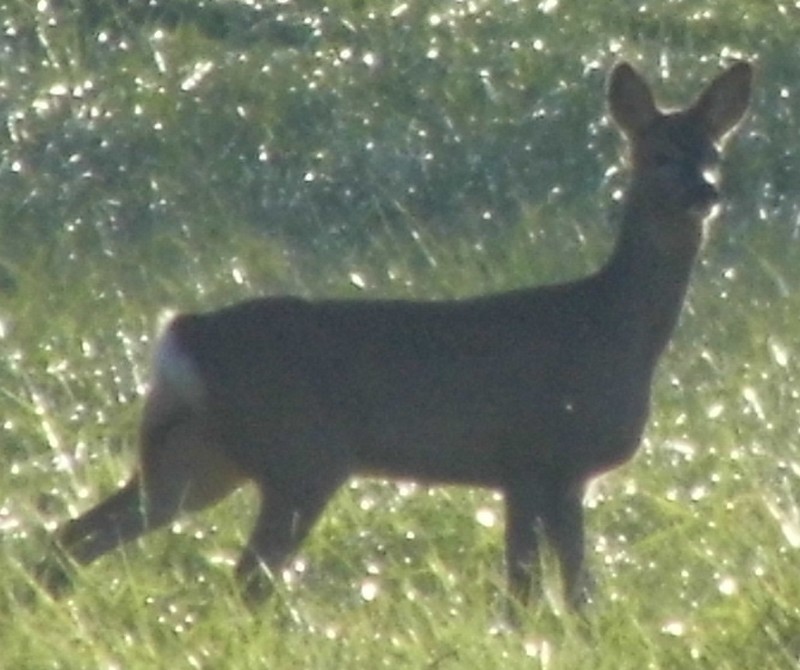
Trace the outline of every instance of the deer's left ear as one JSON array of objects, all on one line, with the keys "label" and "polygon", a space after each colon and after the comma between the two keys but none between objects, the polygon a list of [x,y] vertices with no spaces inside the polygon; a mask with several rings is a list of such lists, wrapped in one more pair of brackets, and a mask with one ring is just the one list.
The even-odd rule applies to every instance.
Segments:
[{"label": "deer's left ear", "polygon": [[689,112],[697,118],[704,126],[715,141],[719,141],[741,121],[747,110],[751,96],[753,69],[748,62],[738,62],[712,81],[701,94]]}]

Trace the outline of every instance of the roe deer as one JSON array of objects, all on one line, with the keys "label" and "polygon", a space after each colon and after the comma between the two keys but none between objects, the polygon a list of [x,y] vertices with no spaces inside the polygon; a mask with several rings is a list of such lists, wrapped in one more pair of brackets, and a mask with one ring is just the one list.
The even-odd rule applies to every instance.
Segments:
[{"label": "roe deer", "polygon": [[[169,522],[180,512],[204,509],[249,480],[261,491],[260,513],[235,571],[246,598],[260,599],[268,586],[261,567],[274,574],[293,555],[336,490],[354,473],[438,483],[493,487],[505,495],[507,576],[511,598],[523,604],[539,580],[539,534],[551,543],[559,560],[567,603],[578,606],[586,599],[582,494],[589,478],[629,460],[636,450],[648,416],[651,378],[678,318],[707,219],[717,202],[719,193],[704,175],[718,164],[721,141],[740,122],[748,107],[753,69],[741,61],[717,77],[689,108],[666,113],[657,109],[648,85],[629,64],[617,64],[608,81],[609,114],[628,142],[633,174],[624,199],[619,238],[608,262],[595,273],[575,281],[460,300],[426,302],[395,300],[310,301],[287,297],[256,299],[208,313],[178,316],[165,331],[155,352],[154,377],[144,408],[138,469],[128,483],[104,502],[57,530],[56,541],[65,555],[84,565],[122,544]],[[68,583],[68,574],[61,561],[47,561],[40,576],[53,593]]]}]

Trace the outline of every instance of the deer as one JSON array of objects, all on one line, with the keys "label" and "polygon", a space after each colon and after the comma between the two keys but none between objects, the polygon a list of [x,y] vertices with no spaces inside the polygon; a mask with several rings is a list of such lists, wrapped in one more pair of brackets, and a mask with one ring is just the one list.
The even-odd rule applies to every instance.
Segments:
[{"label": "deer", "polygon": [[456,299],[306,299],[290,296],[257,297],[210,312],[177,315],[163,331],[155,348],[151,386],[145,395],[137,466],[127,483],[94,508],[56,528],[53,538],[58,555],[45,560],[39,574],[46,590],[57,596],[74,580],[75,571],[124,544],[173,521],[179,514],[205,509],[247,483],[256,485],[261,499],[253,529],[235,568],[236,581],[246,602],[263,602],[336,491],[354,475],[415,481],[428,485],[461,485],[494,489],[502,495],[505,516],[504,537],[508,599],[522,607],[542,591],[541,545],[547,541],[557,559],[566,605],[579,610],[592,599],[591,578],[585,565],[584,494],[590,480],[630,460],[639,447],[650,410],[651,387],[656,368],[678,322],[693,267],[702,246],[706,221],[719,210],[719,185],[713,178],[725,141],[746,115],[751,95],[753,67],[739,60],[713,79],[689,106],[672,111],[660,109],[646,80],[626,61],[616,64],[607,81],[609,117],[626,142],[630,176],[621,204],[619,230],[609,258],[592,274],[570,281]]}]

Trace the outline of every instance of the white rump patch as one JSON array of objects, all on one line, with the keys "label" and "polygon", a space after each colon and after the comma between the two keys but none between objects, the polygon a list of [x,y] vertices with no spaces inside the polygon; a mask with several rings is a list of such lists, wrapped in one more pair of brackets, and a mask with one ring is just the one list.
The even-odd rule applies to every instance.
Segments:
[{"label": "white rump patch", "polygon": [[158,343],[154,356],[155,385],[170,391],[189,404],[196,407],[202,404],[205,396],[205,385],[199,370],[187,352],[183,349],[173,328],[168,327]]}]

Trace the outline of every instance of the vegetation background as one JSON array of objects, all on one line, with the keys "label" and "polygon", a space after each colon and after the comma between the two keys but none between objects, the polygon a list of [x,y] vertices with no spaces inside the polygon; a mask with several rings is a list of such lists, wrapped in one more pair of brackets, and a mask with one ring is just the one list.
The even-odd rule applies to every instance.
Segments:
[{"label": "vegetation background", "polygon": [[[0,667],[7,668],[645,668],[800,668],[800,292],[800,189],[800,63],[797,35],[800,4],[791,0],[645,0],[602,3],[571,0],[312,0],[240,1],[10,0],[0,3],[0,389],[2,444],[0,476]],[[188,518],[83,570],[74,594],[56,603],[37,590],[29,571],[47,550],[47,532],[119,484],[129,471],[152,337],[167,310],[208,309],[253,295],[445,297],[467,295],[575,277],[602,263],[614,238],[616,198],[625,181],[619,141],[604,112],[604,81],[611,64],[624,57],[641,67],[665,101],[684,102],[733,58],[754,59],[758,70],[753,109],[724,166],[726,207],[705,249],[677,335],[659,373],[651,423],[635,461],[597,483],[587,501],[591,559],[599,582],[599,599],[583,621],[563,614],[551,566],[546,600],[531,607],[519,633],[499,626],[503,577],[501,505],[492,492],[356,480],[335,501],[285,578],[278,596],[254,615],[237,598],[230,568],[253,519],[253,494],[243,491],[207,514]]]}]

